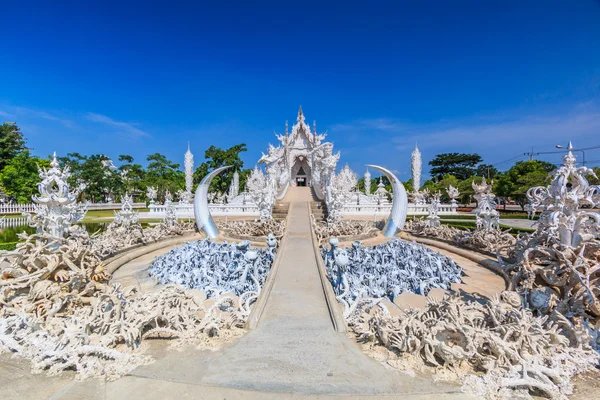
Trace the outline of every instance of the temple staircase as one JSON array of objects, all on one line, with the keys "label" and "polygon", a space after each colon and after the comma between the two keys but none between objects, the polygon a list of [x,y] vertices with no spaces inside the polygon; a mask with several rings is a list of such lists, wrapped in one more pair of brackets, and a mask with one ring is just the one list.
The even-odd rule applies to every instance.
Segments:
[{"label": "temple staircase", "polygon": [[285,204],[288,209],[290,203],[298,203],[303,202],[310,203],[313,214],[317,220],[321,220],[327,218],[327,208],[324,202],[317,199],[311,187],[294,187],[290,186],[284,198],[276,203],[273,210],[274,218],[277,207],[281,203],[283,208]]}]

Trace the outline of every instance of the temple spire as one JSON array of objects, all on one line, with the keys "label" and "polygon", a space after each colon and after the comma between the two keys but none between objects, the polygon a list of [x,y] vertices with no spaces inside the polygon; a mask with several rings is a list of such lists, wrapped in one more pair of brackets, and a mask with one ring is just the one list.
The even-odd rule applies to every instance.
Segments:
[{"label": "temple spire", "polygon": [[286,119],[285,124],[285,133],[287,137],[289,135],[288,126],[288,122]]},{"label": "temple spire", "polygon": [[314,120],[313,123],[313,134],[317,135],[315,134],[317,133],[316,131],[316,120]]},{"label": "temple spire", "polygon": [[304,122],[305,118],[303,114],[302,107],[301,105],[298,112],[297,121],[297,122],[302,123]]}]

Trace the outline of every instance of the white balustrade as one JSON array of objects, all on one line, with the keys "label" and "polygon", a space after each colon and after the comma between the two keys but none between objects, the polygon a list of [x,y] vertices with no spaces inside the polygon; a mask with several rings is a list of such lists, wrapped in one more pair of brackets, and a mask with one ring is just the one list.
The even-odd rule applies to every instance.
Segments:
[{"label": "white balustrade", "polygon": [[34,204],[31,203],[27,204],[18,204],[8,203],[6,204],[0,204],[0,215],[5,214],[3,215],[16,214],[20,214],[24,212],[34,212]]},{"label": "white balustrade", "polygon": [[[0,215],[22,214],[24,212],[28,212],[32,213],[35,209],[35,205],[32,203],[26,204],[0,203]],[[88,211],[97,210],[116,210],[121,209],[122,203],[88,203],[86,206]],[[146,204],[142,202],[132,204],[133,209],[137,209],[146,208]]]},{"label": "white balustrade", "polygon": [[[391,212],[392,204],[390,203],[385,203],[383,204],[372,204],[364,205],[348,204],[343,207],[342,214],[345,216],[387,216]],[[408,215],[428,215],[428,204],[408,204]],[[452,215],[457,214],[457,204],[439,204],[438,215]]]},{"label": "white balustrade", "polygon": [[0,223],[0,231],[4,228],[12,228],[26,226],[28,225],[26,216],[22,218],[7,218],[3,219]]},{"label": "white balustrade", "polygon": [[[212,216],[260,216],[260,211],[257,205],[251,204],[241,205],[243,204],[209,204],[209,210]],[[143,212],[139,214],[141,218],[164,218],[168,206],[156,204],[149,204],[149,212]],[[173,204],[176,216],[180,218],[194,218],[194,213],[193,204]]]}]

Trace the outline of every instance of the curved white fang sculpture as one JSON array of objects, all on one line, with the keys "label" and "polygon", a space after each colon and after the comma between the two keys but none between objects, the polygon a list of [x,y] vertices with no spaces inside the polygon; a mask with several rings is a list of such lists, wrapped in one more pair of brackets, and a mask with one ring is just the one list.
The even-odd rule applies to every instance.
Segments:
[{"label": "curved white fang sculpture", "polygon": [[232,166],[225,166],[216,169],[205,177],[203,179],[197,188],[194,200],[194,215],[196,220],[196,224],[199,230],[204,230],[208,237],[214,239],[219,235],[219,231],[210,214],[208,207],[208,194],[209,186],[213,178],[225,170]]},{"label": "curved white fang sculpture", "polygon": [[408,204],[407,194],[403,184],[397,178],[392,172],[380,166],[374,165],[367,165],[367,167],[371,167],[376,169],[385,174],[391,183],[393,188],[393,201],[391,213],[383,232],[385,237],[394,237],[397,231],[403,228],[406,220]]}]

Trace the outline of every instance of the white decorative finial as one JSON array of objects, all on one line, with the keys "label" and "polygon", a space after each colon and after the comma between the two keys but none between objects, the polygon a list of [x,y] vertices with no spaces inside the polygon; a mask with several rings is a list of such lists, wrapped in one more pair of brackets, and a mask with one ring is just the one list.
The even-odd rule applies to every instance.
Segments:
[{"label": "white decorative finial", "polygon": [[419,150],[417,144],[411,156],[411,168],[412,176],[413,192],[418,193],[420,189],[421,183],[422,161],[421,154]]},{"label": "white decorative finial", "polygon": [[303,114],[302,106],[301,105],[298,112],[297,121],[298,122],[303,123],[305,119],[304,115]]},{"label": "white decorative finial", "polygon": [[194,162],[194,158],[191,152],[190,147],[190,143],[188,140],[188,149],[184,156],[185,182],[185,191],[182,192],[180,196],[180,201],[187,203],[191,203],[193,199],[193,182]]}]

